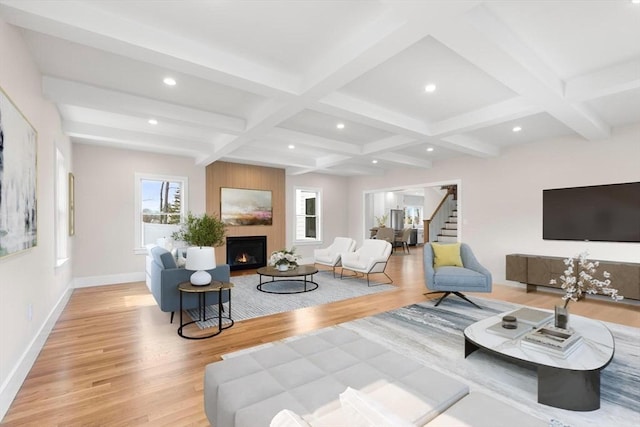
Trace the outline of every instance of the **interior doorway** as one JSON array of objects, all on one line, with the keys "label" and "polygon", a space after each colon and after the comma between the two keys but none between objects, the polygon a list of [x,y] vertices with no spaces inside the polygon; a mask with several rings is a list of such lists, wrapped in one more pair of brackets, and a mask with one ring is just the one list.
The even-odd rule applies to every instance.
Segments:
[{"label": "interior doorway", "polygon": [[459,223],[457,239],[459,240],[462,232],[462,189],[460,180],[448,181],[420,184],[373,190],[364,192],[364,227],[363,234],[364,238],[371,238],[382,223],[385,227],[401,228],[415,228],[415,243],[420,245],[429,240],[429,236],[425,236],[424,219],[430,219],[434,212],[448,192],[447,187],[453,185],[457,186],[457,214]]}]

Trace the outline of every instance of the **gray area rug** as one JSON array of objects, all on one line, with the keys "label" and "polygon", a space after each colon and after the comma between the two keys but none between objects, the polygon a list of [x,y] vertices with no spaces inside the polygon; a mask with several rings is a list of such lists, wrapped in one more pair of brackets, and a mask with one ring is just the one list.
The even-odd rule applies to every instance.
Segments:
[{"label": "gray area rug", "polygon": [[[314,281],[319,285],[317,289],[310,292],[291,294],[274,294],[258,291],[256,287],[259,283],[258,275],[238,276],[230,278],[234,286],[231,292],[231,316],[234,321],[239,321],[328,303],[396,289],[393,285],[379,283],[372,280],[368,287],[366,279],[356,278],[334,278],[331,271],[321,271],[313,276]],[[296,281],[270,283],[267,289],[281,291],[302,289],[302,281]],[[207,306],[206,311],[206,317],[215,319],[204,322],[197,322],[198,327],[203,328],[217,326],[217,306]],[[194,320],[198,318],[197,310],[187,310],[188,315]],[[263,276],[263,282],[268,278]],[[383,275],[381,279],[386,279]]]},{"label": "gray area rug", "polygon": [[[453,297],[447,299],[438,307],[434,307],[434,302],[427,302],[410,306],[342,324],[335,327],[344,327],[383,345],[393,349],[430,367],[470,385],[471,391],[481,391],[542,419],[560,421],[554,425],[611,427],[640,425],[640,415],[638,402],[640,395],[640,329],[604,322],[614,335],[616,348],[613,360],[601,373],[601,408],[595,411],[579,412],[559,409],[537,403],[537,378],[535,369],[523,367],[496,357],[482,351],[476,351],[465,359],[463,330],[472,323],[493,315],[513,310],[521,306],[515,304],[472,297],[484,309],[478,309],[463,301]],[[233,357],[256,349],[252,348],[225,355],[224,358]],[[285,340],[299,339],[292,337]]]}]

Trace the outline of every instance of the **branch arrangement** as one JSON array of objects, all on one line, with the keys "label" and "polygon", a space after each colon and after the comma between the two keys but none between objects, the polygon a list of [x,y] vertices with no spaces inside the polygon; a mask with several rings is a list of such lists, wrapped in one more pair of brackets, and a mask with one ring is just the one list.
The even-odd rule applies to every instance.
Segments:
[{"label": "branch arrangement", "polygon": [[[602,281],[594,277],[599,265],[599,261],[591,261],[587,259],[588,252],[584,251],[578,255],[564,260],[564,263],[567,267],[560,279],[562,283],[561,288],[565,290],[565,294],[562,298],[565,302],[565,308],[570,301],[577,301],[585,294],[601,294],[610,296],[615,301],[623,300],[623,296],[618,295],[618,290],[611,287],[610,273],[605,271],[601,274],[605,280]],[[574,262],[577,258],[577,275],[574,270]],[[549,284],[557,284],[556,280],[552,279]]]}]

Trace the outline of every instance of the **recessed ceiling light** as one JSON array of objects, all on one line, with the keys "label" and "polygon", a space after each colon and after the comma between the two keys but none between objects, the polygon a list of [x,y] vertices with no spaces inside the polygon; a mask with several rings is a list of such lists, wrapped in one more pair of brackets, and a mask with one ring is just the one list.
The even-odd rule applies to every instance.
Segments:
[{"label": "recessed ceiling light", "polygon": [[512,130],[514,132],[519,132],[523,129],[519,126],[515,126]]},{"label": "recessed ceiling light", "polygon": [[343,129],[345,128],[345,124],[343,123],[339,123],[336,125],[337,129]]},{"label": "recessed ceiling light", "polygon": [[149,118],[148,123],[152,125],[157,125],[158,123],[159,122],[155,119],[150,119]]},{"label": "recessed ceiling light", "polygon": [[378,160],[374,160],[376,159],[372,160],[373,165],[374,164],[377,164],[378,162]]},{"label": "recessed ceiling light", "polygon": [[176,81],[176,80],[170,77],[167,77],[163,79],[164,84],[168,85],[169,86],[175,86],[177,82]]},{"label": "recessed ceiling light", "polygon": [[425,87],[425,92],[430,93],[434,92],[436,89],[436,85],[434,84],[427,84]]},{"label": "recessed ceiling light", "polygon": [[296,147],[292,144],[289,144],[288,147],[289,149],[293,149]]},{"label": "recessed ceiling light", "polygon": [[640,0],[631,0],[631,3],[634,4],[640,4]]},{"label": "recessed ceiling light", "polygon": [[428,152],[430,152],[434,151],[434,148],[433,147],[429,147],[425,150]]}]

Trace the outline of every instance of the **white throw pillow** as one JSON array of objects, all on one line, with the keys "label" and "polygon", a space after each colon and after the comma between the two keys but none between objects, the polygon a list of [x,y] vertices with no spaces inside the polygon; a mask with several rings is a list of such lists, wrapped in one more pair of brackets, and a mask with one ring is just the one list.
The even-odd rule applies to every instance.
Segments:
[{"label": "white throw pillow", "polygon": [[344,392],[340,394],[340,400],[344,413],[349,419],[351,427],[416,427],[411,423],[406,421],[375,400],[363,393],[350,387],[348,387]]},{"label": "white throw pillow", "polygon": [[292,411],[287,409],[284,409],[277,413],[271,421],[270,423],[270,427],[312,427],[298,415]]}]

